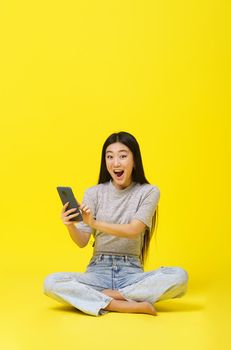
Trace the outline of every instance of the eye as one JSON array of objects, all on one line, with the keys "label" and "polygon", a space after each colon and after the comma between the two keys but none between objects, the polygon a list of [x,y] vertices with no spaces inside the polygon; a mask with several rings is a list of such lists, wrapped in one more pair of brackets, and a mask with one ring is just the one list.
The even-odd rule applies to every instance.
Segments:
[{"label": "eye", "polygon": [[128,156],[126,155],[121,155],[121,158],[126,158]]},{"label": "eye", "polygon": [[113,157],[111,155],[107,155],[106,159],[107,158],[108,159],[112,159]]}]

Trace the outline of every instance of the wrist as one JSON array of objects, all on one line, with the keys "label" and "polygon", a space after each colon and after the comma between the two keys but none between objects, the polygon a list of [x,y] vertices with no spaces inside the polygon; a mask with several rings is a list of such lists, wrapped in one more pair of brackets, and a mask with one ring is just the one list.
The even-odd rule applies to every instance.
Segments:
[{"label": "wrist", "polygon": [[92,227],[94,230],[98,230],[99,223],[95,218],[92,225]]}]

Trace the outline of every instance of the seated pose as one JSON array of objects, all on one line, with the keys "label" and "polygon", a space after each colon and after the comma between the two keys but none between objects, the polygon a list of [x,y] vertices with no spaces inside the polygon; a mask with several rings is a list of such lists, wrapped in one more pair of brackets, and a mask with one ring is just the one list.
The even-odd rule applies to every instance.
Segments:
[{"label": "seated pose", "polygon": [[89,188],[85,191],[81,207],[83,221],[77,222],[69,221],[80,214],[73,213],[76,209],[66,210],[68,203],[63,206],[61,216],[62,222],[67,228],[73,241],[82,248],[88,244],[90,237],[95,236],[93,255],[89,262],[85,272],[59,272],[48,275],[44,283],[44,293],[60,302],[69,304],[87,314],[97,316],[113,311],[131,313],[144,313],[157,316],[154,304],[159,301],[183,296],[187,290],[188,274],[183,268],[176,266],[172,267],[162,266],[155,270],[144,272],[144,265],[148,250],[150,240],[157,225],[157,212],[160,192],[158,187],[149,183],[145,177],[139,145],[134,136],[126,132],[118,132],[109,136],[103,145],[100,171],[98,184]]}]

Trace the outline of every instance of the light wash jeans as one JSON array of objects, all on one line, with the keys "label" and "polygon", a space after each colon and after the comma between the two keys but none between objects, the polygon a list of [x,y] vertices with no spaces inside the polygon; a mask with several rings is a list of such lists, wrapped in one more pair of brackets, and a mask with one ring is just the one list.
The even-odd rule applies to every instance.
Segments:
[{"label": "light wash jeans", "polygon": [[152,304],[159,301],[183,296],[187,291],[188,273],[180,267],[168,267],[162,266],[155,270],[144,272],[143,267],[138,257],[127,255],[123,256],[117,255],[110,255],[100,254],[92,257],[84,273],[72,272],[60,272],[51,274],[46,277],[44,284],[44,293],[60,302],[67,304],[72,305],[83,312],[90,315],[99,316],[109,311],[103,310],[113,299],[101,292],[105,289],[110,289],[117,290],[123,295],[126,300],[147,301]]}]

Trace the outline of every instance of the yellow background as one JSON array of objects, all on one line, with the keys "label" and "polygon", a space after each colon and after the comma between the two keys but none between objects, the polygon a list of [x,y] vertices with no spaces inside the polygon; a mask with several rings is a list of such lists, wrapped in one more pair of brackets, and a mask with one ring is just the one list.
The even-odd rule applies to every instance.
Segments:
[{"label": "yellow background", "polygon": [[[0,18],[1,40],[0,72],[1,78],[0,92],[1,212],[1,330],[0,345],[2,349],[74,349],[78,347],[136,349],[144,347],[195,349],[228,348],[227,331],[230,305],[228,300],[230,283],[230,223],[228,217],[230,198],[230,41],[230,5],[228,1],[102,1],[10,1],[1,4]],[[55,186],[71,186],[80,202],[85,189],[97,183],[102,145],[110,133],[126,130],[134,135],[140,144],[146,176],[150,182],[160,187],[159,222],[156,240],[152,242],[146,270],[157,268],[162,265],[183,267],[189,272],[189,290],[183,298],[163,302],[156,306],[159,317],[111,313],[99,318],[84,315],[73,309],[65,308],[42,294],[43,280],[48,273],[59,271],[84,271],[92,252],[91,245],[82,250],[74,244],[60,218],[61,204]]]}]

